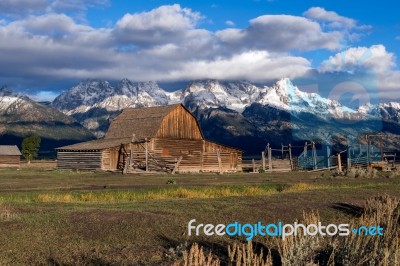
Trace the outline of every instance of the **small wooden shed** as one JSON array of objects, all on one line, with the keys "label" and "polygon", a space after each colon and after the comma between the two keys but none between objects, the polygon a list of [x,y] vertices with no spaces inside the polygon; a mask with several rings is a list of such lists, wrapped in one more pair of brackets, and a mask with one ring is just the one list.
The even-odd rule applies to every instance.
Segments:
[{"label": "small wooden shed", "polygon": [[20,167],[20,156],[22,155],[20,151],[16,145],[0,145],[0,167]]},{"label": "small wooden shed", "polygon": [[57,153],[58,169],[91,169],[137,171],[145,170],[150,171],[209,172],[218,172],[237,171],[241,170],[242,154],[241,150],[205,140],[197,120],[181,103],[167,106],[125,109],[122,113],[113,120],[104,139],[96,140],[58,148]]}]

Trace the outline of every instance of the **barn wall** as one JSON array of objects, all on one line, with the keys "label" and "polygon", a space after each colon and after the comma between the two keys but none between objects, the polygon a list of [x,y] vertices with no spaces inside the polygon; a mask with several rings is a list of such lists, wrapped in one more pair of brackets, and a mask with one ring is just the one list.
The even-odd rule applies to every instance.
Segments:
[{"label": "barn wall", "polygon": [[91,170],[102,169],[102,151],[92,151],[94,152],[88,151],[83,152],[73,151],[57,151],[57,169],[70,169]]},{"label": "barn wall", "polygon": [[219,152],[221,160],[222,172],[234,170],[237,171],[242,171],[242,151],[238,150],[219,144],[207,141],[204,141],[204,160],[203,171],[211,171],[217,167],[219,167],[218,158],[217,154]]},{"label": "barn wall", "polygon": [[18,155],[0,155],[0,167],[19,167],[20,165],[20,156]]},{"label": "barn wall", "polygon": [[156,135],[156,138],[183,139],[196,140],[202,139],[202,134],[197,122],[196,118],[192,115],[182,106],[179,106],[173,110],[166,116],[164,118]]},{"label": "barn wall", "polygon": [[202,140],[192,140],[182,139],[178,140],[170,139],[154,139],[154,148],[153,152],[156,157],[160,157],[169,162],[174,162],[182,156],[182,159],[179,165],[179,172],[197,172],[201,171],[202,161],[202,148],[203,150]]},{"label": "barn wall", "polygon": [[[202,171],[209,172],[215,172],[240,171],[242,156],[241,151],[237,150],[221,145],[201,140],[173,139],[155,138],[157,139],[152,139],[148,142],[149,162],[151,165],[150,169],[157,166],[155,162],[157,161],[159,165],[166,165],[172,169],[177,160],[182,157],[178,170],[180,172],[198,172]],[[133,144],[133,158],[138,165],[145,165],[145,144]],[[220,158],[221,166],[218,159],[218,158],[218,150]]]},{"label": "barn wall", "polygon": [[118,161],[119,147],[112,147],[114,148],[109,148],[105,149],[102,151],[101,164],[101,169],[104,170],[116,170],[118,165]]}]

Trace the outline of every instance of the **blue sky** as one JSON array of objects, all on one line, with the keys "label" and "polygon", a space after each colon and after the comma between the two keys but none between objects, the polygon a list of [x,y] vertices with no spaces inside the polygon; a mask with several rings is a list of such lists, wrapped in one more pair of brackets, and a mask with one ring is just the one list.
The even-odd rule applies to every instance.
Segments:
[{"label": "blue sky", "polygon": [[398,65],[398,57],[400,53],[400,22],[398,18],[398,4],[393,1],[300,1],[278,0],[238,1],[151,1],[137,0],[128,1],[96,0],[1,0],[0,8],[0,85],[5,84],[39,99],[50,99],[81,80],[96,78],[111,80],[126,78],[136,81],[154,80],[169,83],[208,78],[228,80],[245,79],[261,83],[269,83],[283,77],[304,80],[311,76],[325,76],[341,72],[353,74],[368,72],[376,76],[377,90],[381,99],[400,100],[400,73]]}]

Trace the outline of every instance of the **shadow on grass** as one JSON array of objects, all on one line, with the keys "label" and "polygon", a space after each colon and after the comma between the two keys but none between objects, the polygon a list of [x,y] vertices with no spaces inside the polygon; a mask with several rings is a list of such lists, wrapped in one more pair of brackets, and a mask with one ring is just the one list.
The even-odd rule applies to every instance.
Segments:
[{"label": "shadow on grass", "polygon": [[353,204],[345,203],[335,203],[330,206],[330,207],[334,209],[342,212],[346,214],[350,215],[354,217],[360,217],[364,210],[365,209],[361,207]]}]

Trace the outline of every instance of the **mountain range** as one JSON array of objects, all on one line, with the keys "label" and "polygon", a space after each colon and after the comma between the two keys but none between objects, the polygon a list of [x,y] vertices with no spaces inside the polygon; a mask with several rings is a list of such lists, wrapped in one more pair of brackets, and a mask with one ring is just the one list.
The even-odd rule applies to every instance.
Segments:
[{"label": "mountain range", "polygon": [[[183,89],[171,92],[165,90],[156,82],[133,82],[125,78],[114,85],[104,80],[89,80],[83,81],[60,95],[48,106],[36,103],[24,96],[17,96],[29,102],[34,109],[46,110],[50,116],[44,120],[55,121],[60,119],[61,124],[70,126],[82,133],[80,141],[95,136],[99,138],[104,136],[112,119],[125,108],[146,107],[171,104],[181,102],[197,117],[206,138],[215,141],[242,149],[249,153],[259,153],[269,143],[276,146],[283,144],[308,141],[344,146],[350,143],[365,142],[364,134],[374,132],[381,132],[385,133],[384,144],[391,149],[399,149],[398,138],[400,134],[400,104],[396,102],[362,105],[355,109],[345,106],[334,100],[325,98],[318,94],[301,91],[286,77],[269,86],[260,85],[247,81],[200,80],[191,82]],[[18,105],[6,109],[7,88],[0,95],[0,110],[7,109],[9,114],[18,113]],[[4,112],[0,114],[2,121],[10,121]]]},{"label": "mountain range", "polygon": [[20,146],[23,138],[33,134],[40,136],[42,140],[41,151],[49,152],[54,154],[54,148],[65,145],[95,138],[91,132],[82,126],[73,118],[61,112],[53,107],[44,105],[36,102],[25,96],[14,92],[9,88],[5,86],[0,89],[0,143],[5,144],[12,144]]},{"label": "mountain range", "polygon": [[247,81],[232,81],[204,80],[192,81],[183,89],[171,92],[164,90],[155,82],[134,82],[127,79],[122,80],[113,86],[108,81],[94,80],[84,81],[58,96],[51,105],[64,113],[71,116],[98,137],[102,137],[105,133],[111,120],[124,108],[146,107],[171,104],[181,102],[191,111],[195,114],[199,121],[206,138],[251,152],[257,152],[263,149],[267,143],[279,146],[291,142],[310,140],[323,143],[346,145],[351,142],[363,141],[363,134],[374,132],[384,132],[387,136],[385,145],[391,148],[397,148],[397,134],[400,134],[399,126],[400,118],[400,104],[395,102],[374,105],[368,104],[360,106],[356,109],[344,106],[337,101],[325,98],[315,93],[310,93],[302,91],[287,78],[283,78],[271,86],[260,85]]}]

